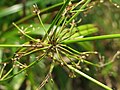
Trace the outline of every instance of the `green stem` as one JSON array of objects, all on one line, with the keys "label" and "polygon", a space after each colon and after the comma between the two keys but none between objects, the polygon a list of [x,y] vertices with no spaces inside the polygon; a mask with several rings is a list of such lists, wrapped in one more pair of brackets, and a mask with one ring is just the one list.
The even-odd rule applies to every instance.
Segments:
[{"label": "green stem", "polygon": [[57,37],[56,36],[57,30],[61,23],[64,21],[65,17],[63,15],[62,19],[61,17],[57,24],[53,32],[52,36],[51,41],[54,40],[56,40]]},{"label": "green stem", "polygon": [[70,1],[71,0],[66,0],[66,1],[62,7],[61,8],[57,15],[53,21],[47,32],[44,37],[43,38],[42,42],[43,41],[46,39],[47,35],[47,33],[49,34],[54,25],[57,23],[61,16],[61,15],[66,7]]},{"label": "green stem", "polygon": [[21,45],[12,45],[8,44],[10,45],[6,44],[8,45],[4,44],[0,44],[0,47],[31,47],[31,45],[23,45],[25,44]]},{"label": "green stem", "polygon": [[14,23],[12,24],[25,36],[34,41],[39,42],[37,40],[28,35],[21,29]]},{"label": "green stem", "polygon": [[27,69],[31,67],[37,63],[39,62],[37,61],[39,61],[45,57],[47,53],[44,53],[39,60],[37,60],[31,63],[30,65],[16,73],[17,74],[12,75],[7,78],[4,79],[0,79],[0,82],[2,82],[11,78],[19,74]]},{"label": "green stem", "polygon": [[41,90],[42,88],[48,81],[51,77],[51,75],[55,65],[54,66],[54,62],[52,62],[50,66],[50,69],[47,75],[40,85],[36,90]]},{"label": "green stem", "polygon": [[73,8],[72,6],[71,12],[73,10],[81,4],[84,3],[84,0],[79,1]]},{"label": "green stem", "polygon": [[87,0],[84,5],[80,8],[78,12],[72,16],[66,24],[69,24],[74,18],[75,20],[75,16],[76,18],[82,11],[91,0]]},{"label": "green stem", "polygon": [[[41,10],[40,11],[40,15],[47,13],[52,13],[50,12],[58,11],[64,3],[65,2],[61,2],[61,3],[56,4]],[[27,16],[23,18],[16,22],[16,24],[19,24],[28,20],[32,20],[30,19],[33,18],[37,16],[36,14],[32,14],[32,15]],[[73,1],[73,3],[79,2],[77,1]],[[10,29],[12,27],[11,25]]]},{"label": "green stem", "polygon": [[[56,4],[47,8],[40,10],[40,15],[45,13],[49,13],[54,11],[59,10],[59,8],[65,3],[62,2],[57,4]],[[32,14],[32,15],[27,16],[23,18],[16,22],[16,24],[19,24],[28,20],[32,20],[30,19],[33,18],[37,16],[36,14]],[[10,26],[11,29],[13,26]]]},{"label": "green stem", "polygon": [[43,47],[45,48],[41,48],[30,51],[29,52],[24,54],[24,56],[27,56],[28,55],[39,51],[48,49],[48,47]]},{"label": "green stem", "polygon": [[0,79],[2,77],[3,71],[6,65],[5,63],[0,72]]},{"label": "green stem", "polygon": [[63,61],[61,62],[67,66],[68,65],[63,59],[60,53],[59,54],[59,50],[56,48],[56,52],[58,57],[60,61]]},{"label": "green stem", "polygon": [[40,23],[43,28],[45,33],[47,34],[48,40],[50,39],[46,29],[44,25],[40,16],[40,13],[37,13]]},{"label": "green stem", "polygon": [[[75,55],[77,54],[74,54],[70,55],[66,53],[61,50],[59,51],[64,55],[69,58],[73,58],[77,60],[82,61],[82,59],[84,63],[97,67],[101,67],[100,66],[99,64],[95,64],[84,59],[80,58],[77,56]],[[67,51],[68,53],[68,50],[64,48],[63,47],[64,51]]]},{"label": "green stem", "polygon": [[56,39],[59,39],[57,41],[59,42],[59,40],[60,35],[64,30],[66,26],[65,25],[67,18],[68,17],[65,17],[61,27],[59,31],[58,31],[56,35]]},{"label": "green stem", "polygon": [[61,44],[61,46],[62,46],[69,49],[71,51],[79,55],[82,53],[66,45]]},{"label": "green stem", "polygon": [[[61,2],[61,3],[56,4],[47,8],[40,10],[40,15],[47,13],[54,12],[54,11],[58,11],[64,3],[65,2]],[[30,19],[33,18],[37,16],[36,14],[31,14],[33,15],[29,15],[23,18],[16,22],[14,23],[18,24],[22,23],[28,20],[32,20]],[[2,33],[2,35],[0,37],[1,37],[8,32],[9,32],[9,29],[10,31],[12,27],[13,29],[13,25],[11,25],[7,30],[6,29],[4,33]],[[78,2],[77,0],[76,2],[72,2],[74,3]]]},{"label": "green stem", "polygon": [[80,75],[86,78],[100,86],[107,90],[113,90],[111,88],[98,81],[84,73],[79,70],[75,68],[70,65],[67,65],[67,67],[75,72]]},{"label": "green stem", "polygon": [[120,38],[120,34],[109,34],[111,35],[107,35],[97,36],[89,37],[76,39],[72,40],[67,40],[60,42],[63,43],[67,44],[79,42],[89,41],[98,40],[109,39]]},{"label": "green stem", "polygon": [[0,81],[3,80],[5,79],[3,78],[5,78],[11,73],[14,68],[13,66],[4,76],[0,79]]}]

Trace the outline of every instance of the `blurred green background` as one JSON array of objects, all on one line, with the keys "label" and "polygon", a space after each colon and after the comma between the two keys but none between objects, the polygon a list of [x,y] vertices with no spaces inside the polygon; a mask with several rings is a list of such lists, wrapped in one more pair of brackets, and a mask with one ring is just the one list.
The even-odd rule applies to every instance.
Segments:
[{"label": "blurred green background", "polygon": [[[45,24],[46,28],[48,28],[48,26],[47,25],[51,23],[55,16],[58,10],[60,9],[61,5],[46,12],[43,10],[50,6],[55,5],[62,2],[64,0],[9,0],[1,0],[0,3],[0,44],[22,44],[28,40],[26,38],[22,39],[21,35],[19,34],[17,30],[12,24],[13,22],[17,22],[20,27],[21,25],[21,28],[29,28],[29,31],[33,30],[32,31],[31,35],[36,38],[41,38],[43,34],[41,27],[39,24],[39,20],[38,19],[33,13],[33,7],[32,5],[36,3],[41,11],[42,9],[44,13],[41,14],[42,19]],[[102,35],[107,34],[120,33],[120,7],[119,9],[120,1],[118,0],[113,0],[114,4],[108,0],[103,0],[104,2],[97,0],[93,0],[90,4],[94,7],[86,12],[83,13],[78,16],[78,19],[82,17],[81,25],[86,24],[96,24],[99,29],[99,31],[93,35]],[[43,60],[36,65],[30,69],[28,69],[27,74],[22,73],[18,75],[12,79],[8,81],[0,83],[0,90],[35,90],[36,87],[38,87],[44,78],[49,68],[49,62]],[[84,78],[85,77],[78,76],[75,78],[69,78],[69,76],[66,70],[60,66],[56,66],[54,69],[53,74],[53,81],[51,80],[41,89],[44,90],[103,90],[102,88],[96,85],[90,81]],[[116,59],[116,61],[112,64],[105,67],[101,69],[96,69],[95,67],[91,66],[83,66],[83,71],[89,75],[111,87],[115,90],[120,90],[120,68],[119,70],[120,64],[120,59]],[[80,51],[98,51],[103,57],[105,61],[104,62],[111,60],[117,51],[120,50],[120,39],[109,39],[111,40],[94,41],[88,42],[78,43],[74,45],[71,44],[71,46]],[[12,56],[17,49],[18,48],[0,48],[0,63],[4,62],[5,61]],[[95,56],[88,57],[95,62],[99,59]],[[36,33],[33,31],[39,31],[37,30],[41,30],[40,34],[39,36],[37,32]],[[35,56],[31,54],[31,60],[34,60]],[[11,67],[11,65],[8,65],[6,69]],[[0,64],[0,69],[3,65],[4,64]],[[16,72],[15,70],[14,73]]]}]

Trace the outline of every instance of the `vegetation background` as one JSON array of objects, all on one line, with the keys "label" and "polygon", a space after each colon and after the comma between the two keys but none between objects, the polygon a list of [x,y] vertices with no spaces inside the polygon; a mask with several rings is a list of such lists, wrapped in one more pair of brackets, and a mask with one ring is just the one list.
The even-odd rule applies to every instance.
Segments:
[{"label": "vegetation background", "polygon": [[[17,29],[11,24],[14,22],[18,25],[25,28],[28,27],[31,32],[30,35],[35,38],[41,38],[44,33],[41,26],[39,25],[39,21],[37,15],[33,14],[33,10],[34,10],[32,5],[36,3],[38,7],[43,13],[41,13],[41,18],[47,29],[49,25],[50,25],[58,11],[59,11],[61,7],[60,3],[64,1],[62,0],[9,0],[1,0],[0,3],[0,44],[21,44],[25,43],[28,39],[24,38],[21,34],[17,33]],[[91,8],[85,12],[80,14],[77,18],[81,18],[82,19],[79,25],[90,24],[92,24],[97,25],[98,31],[98,32],[87,36],[102,35],[112,34],[116,34],[120,33],[120,1],[118,0],[113,0],[112,2],[108,0],[92,0],[92,1],[89,5],[94,7],[92,8]],[[49,68],[49,63],[51,62],[43,60],[38,63],[38,64],[27,70],[27,73],[25,74],[22,73],[14,77],[13,79],[0,83],[0,90],[35,90],[40,84],[44,79],[46,75]],[[68,72],[63,68],[59,65],[54,68],[52,75],[54,80],[47,81],[49,82],[41,89],[44,90],[104,90],[104,89],[90,81],[81,76],[77,75],[76,78],[70,78]],[[113,63],[102,68],[97,68],[93,66],[87,65],[83,65],[82,67],[82,71],[86,73],[88,75],[94,78],[112,88],[115,90],[120,90],[120,68],[119,70],[120,64],[120,58],[116,59]],[[97,40],[72,44],[69,45],[80,52],[89,51],[97,51],[102,57],[105,63],[111,60],[115,56],[116,52],[120,50],[120,39],[109,39],[105,40]],[[12,57],[17,49],[19,48],[2,48],[1,46],[0,51],[0,71],[4,65],[4,63],[7,59]],[[94,62],[98,62],[98,57],[94,55],[92,55],[88,58]],[[49,7],[57,5],[58,5],[58,7],[47,10]],[[12,66],[9,63],[5,69],[6,71]],[[34,60],[35,56],[34,55],[26,58],[33,58],[30,60]],[[77,3],[80,0],[76,0]],[[41,29],[41,32],[37,31]],[[16,72],[15,69],[14,72]]]}]

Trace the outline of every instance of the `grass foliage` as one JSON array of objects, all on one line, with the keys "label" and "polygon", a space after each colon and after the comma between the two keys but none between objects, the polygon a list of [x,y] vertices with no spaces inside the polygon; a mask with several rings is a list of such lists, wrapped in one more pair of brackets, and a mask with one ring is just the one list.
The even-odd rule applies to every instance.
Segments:
[{"label": "grass foliage", "polygon": [[[104,35],[100,33],[100,29],[99,25],[94,23],[94,19],[97,15],[88,15],[92,12],[102,4],[103,5],[112,2],[111,5],[117,6],[114,8],[119,8],[119,4],[118,0],[114,3],[111,0],[106,2],[102,2],[102,0],[83,0],[79,1],[63,0],[62,2],[54,4],[48,7],[43,6],[42,10],[38,8],[39,3],[38,0],[30,1],[26,4],[26,8],[32,4],[35,3],[38,3],[38,5],[36,4],[33,5],[33,12],[35,13],[27,16],[27,11],[22,13],[24,13],[22,18],[13,22],[8,22],[8,24],[2,24],[2,30],[0,36],[0,42],[1,40],[0,49],[0,89],[7,90],[20,90],[24,87],[24,90],[41,90],[39,89],[48,90],[59,90],[59,88],[62,90],[73,90],[70,89],[72,81],[73,80],[69,78],[80,78],[84,77],[88,80],[86,82],[90,81],[94,83],[92,87],[93,89],[100,88],[107,90],[113,90],[112,82],[110,83],[109,79],[104,82],[98,78],[96,80],[94,75],[97,72],[101,72],[105,76],[109,75],[108,71],[111,69],[113,64],[120,54],[120,50],[116,50],[116,51],[110,60],[106,60],[100,53],[105,54],[100,51],[103,50],[104,45],[101,44],[102,40],[108,40],[114,39],[119,41],[120,34],[116,33],[106,33]],[[11,17],[8,15],[18,12],[23,8],[22,4],[16,5],[1,11],[0,18],[7,17]],[[96,50],[92,42],[97,42],[97,47],[101,49]],[[102,19],[95,19],[99,22]],[[94,88],[95,84],[99,86]],[[92,20],[88,20],[90,16]],[[9,27],[9,23],[13,23]],[[85,21],[87,18],[87,24]],[[107,32],[107,27],[105,31]],[[84,90],[89,90],[88,88]],[[55,12],[57,9],[57,13]],[[99,14],[101,13],[99,10]]]}]

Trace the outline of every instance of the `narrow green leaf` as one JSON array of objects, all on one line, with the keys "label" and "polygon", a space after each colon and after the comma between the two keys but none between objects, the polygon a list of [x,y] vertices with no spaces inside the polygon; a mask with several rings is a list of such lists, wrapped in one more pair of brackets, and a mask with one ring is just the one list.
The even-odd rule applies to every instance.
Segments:
[{"label": "narrow green leaf", "polygon": [[75,38],[76,37],[89,35],[94,33],[98,31],[98,29],[96,28],[89,28],[87,31],[87,29],[83,31],[80,31],[76,33],[72,36],[71,37],[71,38]]},{"label": "narrow green leaf", "polygon": [[69,65],[68,64],[68,68],[74,71],[80,75],[84,77],[98,85],[102,87],[107,90],[113,90],[111,88],[107,86],[93,78],[84,73],[73,67]]},{"label": "narrow green leaf", "polygon": [[109,34],[111,35],[107,35],[97,36],[89,37],[76,39],[72,40],[67,40],[60,42],[62,43],[66,43],[66,44],[78,42],[90,41],[97,40],[109,39],[120,38],[120,34]]},{"label": "narrow green leaf", "polygon": [[[49,34],[54,25],[57,23],[61,16],[64,10],[70,1],[71,0],[67,0],[64,4],[59,11],[57,15],[53,21],[47,32]],[[47,35],[46,33],[43,39],[43,41],[46,39]]]}]

